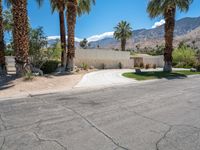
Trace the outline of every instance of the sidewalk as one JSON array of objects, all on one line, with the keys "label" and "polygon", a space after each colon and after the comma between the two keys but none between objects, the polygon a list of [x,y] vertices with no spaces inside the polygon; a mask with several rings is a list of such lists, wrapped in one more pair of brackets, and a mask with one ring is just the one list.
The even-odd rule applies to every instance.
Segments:
[{"label": "sidewalk", "polygon": [[36,77],[31,81],[24,81],[24,79],[22,78],[16,79],[8,78],[6,81],[1,79],[0,82],[0,100],[15,98],[22,98],[27,97],[32,95],[45,94],[50,93],[63,92],[71,89],[80,81],[83,76],[83,74],[74,74],[76,75],[71,75],[53,76],[53,75],[46,77]]},{"label": "sidewalk", "polygon": [[[26,97],[34,95],[47,94],[61,92],[65,92],[72,89],[89,89],[109,87],[120,85],[143,83],[132,79],[126,78],[122,76],[123,73],[128,72],[133,72],[136,70],[132,69],[110,69],[106,70],[102,70],[90,72],[85,72],[80,74],[68,75],[57,76],[39,77],[34,78],[33,81],[23,81],[23,78],[7,81],[2,82],[0,78],[0,100]],[[147,70],[144,71],[161,71],[162,69],[163,68],[159,68],[155,70],[151,69]],[[175,70],[189,70],[187,69],[172,69]],[[142,81],[145,82],[151,82],[149,81]]]}]

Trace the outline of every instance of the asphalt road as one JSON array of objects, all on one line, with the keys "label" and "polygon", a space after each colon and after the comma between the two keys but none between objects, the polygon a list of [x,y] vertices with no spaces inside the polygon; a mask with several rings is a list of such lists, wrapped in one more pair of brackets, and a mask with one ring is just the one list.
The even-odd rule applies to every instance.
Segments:
[{"label": "asphalt road", "polygon": [[65,93],[46,95],[34,96],[24,99],[8,100],[0,102],[0,150],[200,150],[200,144],[200,76],[185,79],[163,80],[131,85],[126,85],[109,88],[100,89],[92,91],[80,91],[76,90],[63,94]]}]

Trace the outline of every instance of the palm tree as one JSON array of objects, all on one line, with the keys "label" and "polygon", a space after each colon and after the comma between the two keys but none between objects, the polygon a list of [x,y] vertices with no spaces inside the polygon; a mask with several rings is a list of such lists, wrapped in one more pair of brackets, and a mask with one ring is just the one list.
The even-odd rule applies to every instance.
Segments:
[{"label": "palm tree", "polygon": [[175,23],[175,19],[176,11],[178,8],[181,12],[185,11],[184,12],[188,11],[190,4],[194,1],[192,0],[151,0],[150,2],[149,0],[147,11],[152,19],[153,18],[160,16],[163,16],[165,20],[165,42],[164,59],[165,63],[163,71],[170,72],[172,71],[172,60],[173,42],[173,38]]},{"label": "palm tree", "polygon": [[4,39],[4,33],[3,28],[4,30],[3,25],[3,17],[2,13],[3,11],[2,4],[2,0],[0,0],[0,74],[4,74],[6,73],[5,60],[5,56],[4,52],[5,48]]},{"label": "palm tree", "polygon": [[14,24],[13,35],[15,55],[16,69],[17,76],[18,75],[22,75],[29,71],[30,71],[30,65],[28,57],[29,45],[28,29],[28,25],[27,6],[27,0],[11,0],[13,17]]},{"label": "palm tree", "polygon": [[85,13],[89,13],[91,9],[91,5],[94,4],[95,4],[95,0],[67,0],[67,22],[68,40],[68,48],[67,59],[67,63],[66,70],[70,72],[73,71],[74,66],[75,48],[75,33],[76,17],[77,15],[80,16]]},{"label": "palm tree", "polygon": [[121,21],[114,29],[115,29],[114,35],[115,39],[120,40],[121,40],[121,47],[122,51],[125,51],[126,49],[126,41],[132,37],[132,27],[131,29],[130,24],[125,21]]},{"label": "palm tree", "polygon": [[51,5],[52,9],[52,11],[53,13],[56,9],[59,13],[60,29],[60,34],[61,46],[62,50],[61,59],[61,66],[63,67],[67,67],[65,66],[66,64],[66,49],[67,47],[66,44],[67,46],[66,41],[66,37],[65,22],[65,18],[64,14],[66,7],[65,8],[66,4],[66,0],[50,0]]},{"label": "palm tree", "polygon": [[[29,36],[28,38],[29,31],[29,27],[27,11],[27,0],[6,0],[9,5],[12,5],[12,9],[13,21],[14,25],[13,26],[13,37],[15,56],[16,70],[16,74],[18,75],[22,75],[26,73],[31,71],[29,59],[28,55],[29,49]],[[36,0],[36,3],[37,1],[40,6],[43,0]]]}]

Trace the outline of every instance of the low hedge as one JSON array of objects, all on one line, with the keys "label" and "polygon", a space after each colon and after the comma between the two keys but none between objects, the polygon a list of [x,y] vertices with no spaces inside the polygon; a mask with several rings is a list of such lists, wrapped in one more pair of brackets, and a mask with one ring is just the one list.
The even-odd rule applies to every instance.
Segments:
[{"label": "low hedge", "polygon": [[49,74],[55,72],[58,67],[58,66],[60,62],[55,60],[50,60],[46,62],[45,62],[41,68],[41,70],[42,70],[44,74]]}]

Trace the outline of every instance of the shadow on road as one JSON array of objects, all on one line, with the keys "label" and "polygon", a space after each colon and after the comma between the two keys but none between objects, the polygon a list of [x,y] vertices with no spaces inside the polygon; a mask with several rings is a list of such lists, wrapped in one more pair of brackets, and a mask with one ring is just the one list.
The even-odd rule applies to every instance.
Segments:
[{"label": "shadow on road", "polygon": [[0,90],[5,90],[14,86],[13,82],[11,82],[17,79],[16,75],[6,75],[8,76],[0,77]]}]

